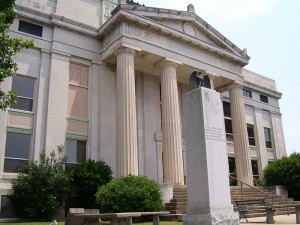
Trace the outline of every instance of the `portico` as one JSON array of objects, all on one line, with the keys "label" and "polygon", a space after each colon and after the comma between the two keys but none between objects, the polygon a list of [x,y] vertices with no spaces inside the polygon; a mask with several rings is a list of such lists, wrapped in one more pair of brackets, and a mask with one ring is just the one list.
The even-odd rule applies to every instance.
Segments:
[{"label": "portico", "polygon": [[[136,92],[137,85],[134,80],[152,79],[159,86],[161,107],[162,153],[161,163],[163,167],[163,182],[173,184],[184,184],[184,152],[182,132],[185,124],[182,124],[181,99],[182,93],[192,88],[188,86],[188,79],[193,70],[203,70],[209,76],[212,88],[220,92],[229,91],[231,101],[234,145],[237,167],[237,175],[239,179],[249,184],[253,184],[250,153],[247,134],[245,114],[243,112],[243,97],[241,93],[243,82],[241,71],[243,66],[247,64],[249,59],[245,52],[239,49],[230,42],[226,41],[209,29],[204,31],[202,21],[195,18],[191,21],[183,24],[183,33],[174,31],[170,34],[170,28],[141,17],[137,19],[138,15],[132,16],[130,12],[132,6],[123,4],[113,11],[112,16],[98,34],[107,46],[101,53],[104,62],[112,68],[116,67],[116,85],[117,137],[116,141],[117,151],[117,176],[129,174],[141,174],[138,169],[141,156],[145,155],[145,149],[138,149],[138,147],[145,148],[137,142],[143,141],[138,134],[138,122],[139,108],[136,104]],[[196,38],[200,35],[206,35],[210,37],[206,43]],[[181,18],[192,16],[182,12]],[[232,84],[237,82],[241,85],[237,86]],[[147,15],[151,13],[140,10]],[[110,21],[114,23],[114,27],[110,25]],[[140,168],[144,172],[146,168]],[[156,173],[160,173],[158,167]]]}]

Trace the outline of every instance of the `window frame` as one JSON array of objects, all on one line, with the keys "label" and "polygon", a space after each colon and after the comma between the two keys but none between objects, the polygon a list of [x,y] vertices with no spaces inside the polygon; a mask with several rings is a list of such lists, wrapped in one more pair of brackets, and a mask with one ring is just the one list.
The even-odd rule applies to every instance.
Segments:
[{"label": "window frame", "polygon": [[265,145],[267,149],[273,149],[273,146],[271,132],[271,128],[264,127],[264,131]]},{"label": "window frame", "polygon": [[[226,101],[222,101],[223,108],[224,120],[225,131],[226,139],[227,142],[234,142],[233,135],[234,137],[233,133],[232,121],[231,115],[231,111],[230,102]],[[229,123],[230,121],[231,130],[232,132],[227,132],[230,128],[225,125]],[[226,109],[228,110],[225,110]],[[226,122],[227,121],[229,122]]]},{"label": "window frame", "polygon": [[[248,141],[249,145],[250,146],[251,146],[255,147],[256,145],[255,132],[254,125],[252,124],[247,124]],[[248,128],[249,130],[251,127],[253,135],[254,136],[250,136]],[[250,140],[253,140],[254,144],[250,142],[252,141]]]},{"label": "window frame", "polygon": [[264,103],[269,103],[269,101],[268,96],[260,94],[260,101]]},{"label": "window frame", "polygon": [[[12,90],[17,92],[17,100],[16,104],[10,105],[10,109],[19,110],[29,112],[33,112],[34,106],[35,88],[36,79],[34,77],[26,76],[24,76],[16,75],[12,77],[12,83],[11,88]],[[24,79],[24,78],[29,80],[33,82],[32,85],[33,83],[32,97],[28,96],[19,95],[18,90],[15,90],[13,86],[14,86],[14,80],[19,78]],[[28,110],[24,108],[19,108],[18,101],[18,99],[23,99],[30,100],[29,103],[30,103],[29,106]]]},{"label": "window frame", "polygon": [[43,35],[43,26],[39,25],[23,20],[19,20],[18,31],[28,34],[38,37],[42,37]]},{"label": "window frame", "polygon": [[[19,166],[29,161],[31,157],[32,141],[32,134],[30,133],[13,132],[9,131],[6,134],[5,150],[4,155],[4,159],[3,172],[6,173],[17,173],[17,170]],[[10,156],[6,156],[6,155],[8,151],[8,138],[9,134],[18,135],[27,135],[29,138],[29,145],[27,150],[26,151],[28,150],[28,158],[16,157]],[[6,167],[6,160],[14,160],[23,161],[23,163],[20,163],[18,167],[17,167],[12,170],[7,170]],[[20,150],[23,151],[23,150],[24,149]],[[19,151],[18,149],[17,151]]]},{"label": "window frame", "polygon": [[243,96],[247,98],[251,98],[252,100],[252,92],[250,90],[244,89],[243,90]]},{"label": "window frame", "polygon": [[[87,159],[87,141],[85,140],[81,140],[67,137],[66,139],[65,150],[65,155],[68,157],[66,162],[65,163],[65,167],[68,168],[73,166],[74,165],[82,163],[86,161]],[[68,140],[72,141],[76,141],[76,149],[72,149],[71,151],[75,151],[75,156],[76,160],[75,162],[73,161],[69,161],[70,158],[68,156],[68,143],[67,145]],[[78,154],[78,142],[85,142],[85,149],[84,151],[85,159],[80,162],[79,163],[77,156],[78,158],[77,152]]]}]

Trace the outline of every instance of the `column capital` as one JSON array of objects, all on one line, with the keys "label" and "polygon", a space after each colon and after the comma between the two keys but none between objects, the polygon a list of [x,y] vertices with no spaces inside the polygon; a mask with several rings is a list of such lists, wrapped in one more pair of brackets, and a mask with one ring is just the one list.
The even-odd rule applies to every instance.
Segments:
[{"label": "column capital", "polygon": [[244,85],[242,85],[244,84],[238,81],[233,81],[232,83],[227,86],[227,90],[230,90],[234,88],[241,88],[242,89]]},{"label": "column capital", "polygon": [[206,70],[204,70],[204,74],[208,76],[211,80],[214,80],[220,76],[210,71]]},{"label": "column capital", "polygon": [[161,59],[154,64],[154,67],[159,68],[161,68],[165,66],[172,66],[176,68],[177,68],[178,65],[182,65],[183,63],[179,61],[166,57],[165,57]]},{"label": "column capital", "polygon": [[119,48],[114,51],[114,55],[117,56],[122,53],[130,53],[135,55],[137,53],[135,52],[140,52],[141,50],[141,48],[137,48],[137,47],[125,44],[122,44]]}]

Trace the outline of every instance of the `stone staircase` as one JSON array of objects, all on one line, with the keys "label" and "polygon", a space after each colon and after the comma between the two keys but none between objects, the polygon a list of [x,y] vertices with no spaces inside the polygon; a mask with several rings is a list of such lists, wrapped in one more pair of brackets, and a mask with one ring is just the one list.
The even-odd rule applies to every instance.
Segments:
[{"label": "stone staircase", "polygon": [[[170,203],[166,203],[165,206],[166,211],[170,211],[171,214],[175,214],[179,215],[186,214],[187,200],[187,188],[184,184],[180,186],[173,186],[173,199],[171,199]],[[264,198],[268,204],[272,205],[272,200],[266,195],[251,188],[243,187],[243,200],[248,200],[253,199]],[[231,202],[234,207],[234,211],[238,211],[234,201],[242,200],[241,188],[237,186],[231,186]],[[276,196],[273,200],[273,205],[280,205],[288,203],[300,203],[295,201],[291,198],[287,198],[283,196]],[[280,208],[276,210],[275,215],[282,215],[296,212],[293,208],[286,209],[288,208]],[[275,189],[271,187],[255,187],[260,190],[273,196],[275,195]],[[265,213],[253,213],[248,216],[251,217],[265,216]],[[256,207],[255,205],[251,207]]]}]

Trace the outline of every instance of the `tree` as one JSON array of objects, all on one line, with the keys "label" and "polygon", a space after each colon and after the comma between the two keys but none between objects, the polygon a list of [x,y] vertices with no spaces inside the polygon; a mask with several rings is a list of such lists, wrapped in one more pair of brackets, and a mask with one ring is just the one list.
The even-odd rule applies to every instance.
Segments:
[{"label": "tree", "polygon": [[[24,48],[34,47],[34,42],[31,40],[24,40],[21,38],[10,38],[8,34],[8,29],[13,22],[15,17],[16,17],[16,13],[14,9],[15,5],[15,0],[1,0],[0,3],[0,50],[1,48],[0,55],[0,85],[4,80],[5,78],[10,77],[15,75],[17,70],[17,65],[13,58],[13,56]],[[0,86],[0,110],[4,110],[11,104],[15,103],[16,99],[16,93],[13,91],[3,92]]]},{"label": "tree", "polygon": [[270,164],[265,168],[264,173],[264,179],[267,186],[274,185],[284,185],[288,188],[289,194],[289,196],[295,198],[296,200],[300,200],[300,153],[294,153],[287,157],[283,157]]},{"label": "tree", "polygon": [[49,156],[44,152],[40,154],[40,162],[34,161],[29,161],[29,163],[20,167],[18,178],[12,181],[12,193],[10,197],[19,216],[27,217],[32,219],[47,220],[52,219],[69,195],[70,194],[69,179],[64,170],[64,165],[67,157],[62,157],[63,147],[59,146],[57,150],[51,152]]}]

